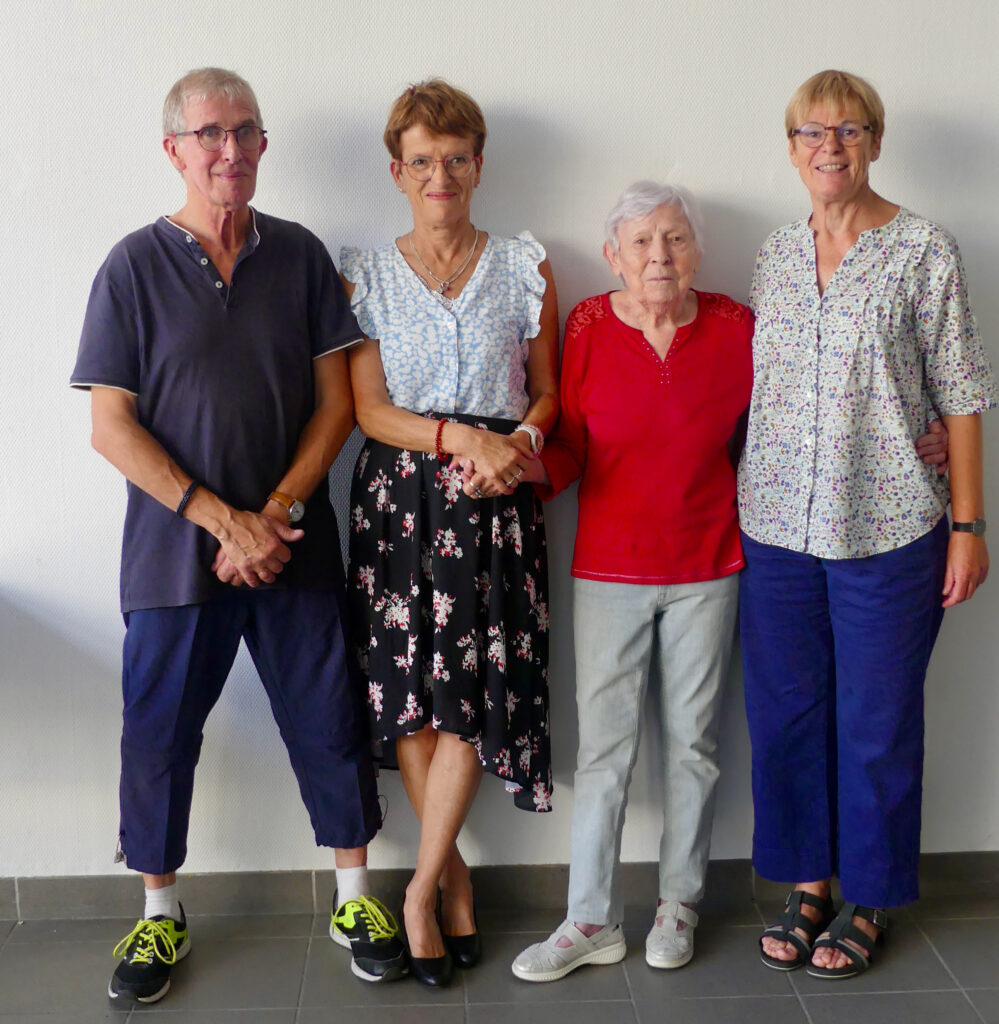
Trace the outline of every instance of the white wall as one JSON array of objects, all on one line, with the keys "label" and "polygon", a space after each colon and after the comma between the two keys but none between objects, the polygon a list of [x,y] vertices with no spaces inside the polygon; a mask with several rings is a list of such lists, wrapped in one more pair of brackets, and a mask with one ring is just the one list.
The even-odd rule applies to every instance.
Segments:
[{"label": "white wall", "polygon": [[[117,828],[118,671],[123,626],[117,611],[117,573],[125,486],[89,448],[88,401],[67,388],[90,282],[109,247],[125,233],[182,205],[181,182],[160,148],[159,111],[168,86],[188,68],[213,63],[242,71],[256,87],[270,135],[256,200],[261,209],[306,223],[336,252],[341,243],[374,244],[407,230],[407,207],[390,183],[380,137],[388,104],[409,81],[440,73],[473,93],[485,110],[489,133],[474,222],[500,234],[528,227],[546,244],[555,269],[563,318],[577,301],[612,284],[600,255],[602,217],[624,185],[640,177],[671,178],[696,190],[706,211],[708,246],[698,284],[745,298],[755,249],[771,229],[804,213],[807,199],[787,159],[781,117],[789,93],[815,69],[841,65],[872,78],[886,102],[889,130],[872,178],[879,192],[952,228],[963,247],[973,300],[995,364],[999,362],[999,292],[991,279],[999,260],[999,218],[994,183],[999,157],[999,93],[995,61],[999,6],[985,0],[954,0],[944,8],[930,0],[843,0],[823,7],[784,0],[627,5],[597,0],[584,5],[516,0],[493,4],[355,3],[180,0],[164,4],[40,0],[7,9],[0,77],[0,239],[2,405],[0,417],[0,876],[109,872]],[[315,850],[287,760],[248,661],[241,660],[208,727],[193,810],[189,871],[328,867],[329,854]],[[948,614],[929,677],[924,850],[999,849],[999,746],[993,740],[999,713],[999,583],[991,583],[971,605]],[[575,731],[567,578],[575,513],[571,494],[552,505],[554,814],[539,817],[514,810],[496,780],[486,780],[465,832],[465,848],[473,863],[566,862]],[[713,846],[715,857],[747,857],[751,826],[746,739],[739,680],[733,677],[726,708],[724,771]],[[656,857],[655,771],[649,743],[636,772],[623,851],[629,861]],[[370,855],[377,867],[414,861],[414,822],[396,777],[388,777],[389,823]],[[990,508],[998,516],[999,416],[987,422]]]}]

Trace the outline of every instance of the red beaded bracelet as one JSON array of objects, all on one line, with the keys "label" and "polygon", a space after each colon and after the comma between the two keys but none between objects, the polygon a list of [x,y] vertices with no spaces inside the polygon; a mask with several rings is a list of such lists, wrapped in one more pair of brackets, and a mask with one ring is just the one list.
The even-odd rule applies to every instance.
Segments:
[{"label": "red beaded bracelet", "polygon": [[437,427],[435,441],[435,452],[437,457],[440,462],[447,461],[448,455],[444,451],[442,447],[442,435],[445,423],[445,419],[439,419]]}]

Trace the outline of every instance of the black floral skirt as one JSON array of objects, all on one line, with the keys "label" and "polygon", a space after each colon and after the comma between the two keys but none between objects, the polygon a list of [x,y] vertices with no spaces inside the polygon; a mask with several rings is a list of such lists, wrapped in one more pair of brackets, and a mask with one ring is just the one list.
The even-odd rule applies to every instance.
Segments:
[{"label": "black floral skirt", "polygon": [[[384,742],[418,731],[428,724],[472,742],[485,769],[507,781],[520,809],[550,811],[552,790],[548,698],[548,640],[549,622],[546,543],[541,504],[530,485],[519,486],[512,495],[481,499],[468,498],[461,490],[461,474],[430,454],[397,448],[367,439],[359,456],[352,481],[348,593],[352,634],[369,689],[367,697],[373,737]],[[450,413],[446,418],[509,434],[517,422]]]}]

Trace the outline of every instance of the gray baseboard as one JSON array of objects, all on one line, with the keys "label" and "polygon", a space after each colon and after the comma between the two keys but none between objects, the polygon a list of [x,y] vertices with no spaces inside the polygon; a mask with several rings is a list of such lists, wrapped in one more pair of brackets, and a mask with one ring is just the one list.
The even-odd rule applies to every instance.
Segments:
[{"label": "gray baseboard", "polygon": [[[199,914],[309,914],[326,913],[335,883],[332,870],[306,871],[190,874],[182,876],[183,898]],[[134,917],[140,907],[141,889],[134,874],[103,876],[0,878],[0,920]],[[566,897],[569,865],[482,866],[471,869],[479,908],[515,910],[564,908]],[[921,896],[999,895],[999,851],[991,852],[923,854],[920,866]],[[715,908],[781,899],[788,886],[756,877],[748,859],[712,861],[709,867],[706,903]],[[626,905],[646,904],[657,889],[657,866],[651,862],[622,864],[622,889]],[[372,870],[373,888],[390,907],[399,906],[411,871],[407,869]]]}]

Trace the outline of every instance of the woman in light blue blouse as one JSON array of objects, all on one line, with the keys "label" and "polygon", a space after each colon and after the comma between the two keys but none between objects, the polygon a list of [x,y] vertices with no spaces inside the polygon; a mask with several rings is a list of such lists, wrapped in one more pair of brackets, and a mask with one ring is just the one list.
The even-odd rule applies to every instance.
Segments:
[{"label": "woman in light blue blouse", "polygon": [[393,104],[385,134],[394,184],[410,203],[414,227],[392,243],[368,252],[345,249],[340,259],[353,311],[369,340],[351,350],[351,374],[358,423],[367,436],[352,484],[350,578],[355,638],[368,679],[368,701],[374,737],[393,751],[421,829],[417,866],[403,905],[413,975],[426,984],[447,985],[454,961],[471,967],[479,958],[469,873],[455,842],[485,769],[505,780],[519,807],[540,812],[551,809],[551,782],[547,682],[547,572],[542,512],[531,487],[517,484],[557,418],[558,319],[554,285],[544,250],[528,233],[505,239],[480,230],[471,222],[470,204],[482,174],[485,127],[480,108],[469,96],[438,79],[408,88]]},{"label": "woman in light blue blouse", "polygon": [[[964,271],[955,241],[945,230],[877,195],[869,185],[868,170],[880,154],[884,122],[882,102],[868,82],[841,71],[813,75],[794,95],[785,114],[790,156],[811,197],[811,216],[774,232],[759,253],[750,301],[756,316],[753,393],[747,441],[740,469],[739,498],[745,560],[739,598],[747,709],[753,746],[754,862],[762,876],[796,883],[781,918],[761,939],[761,959],[768,966],[837,980],[866,970],[890,908],[916,899],[920,827],[924,676],[943,610],[971,597],[987,576],[980,413],[996,405],[996,387],[967,298]],[[939,412],[950,434],[950,482],[921,463],[913,442]],[[845,902],[837,915],[830,899],[830,876],[838,874]],[[947,526],[948,498],[955,523]]]}]

